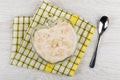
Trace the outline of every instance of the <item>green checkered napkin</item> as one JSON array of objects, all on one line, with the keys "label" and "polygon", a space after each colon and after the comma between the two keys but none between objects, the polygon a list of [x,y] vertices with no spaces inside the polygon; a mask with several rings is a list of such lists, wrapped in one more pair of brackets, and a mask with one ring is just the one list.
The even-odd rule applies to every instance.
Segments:
[{"label": "green checkered napkin", "polygon": [[[74,74],[83,55],[92,37],[95,27],[88,22],[87,22],[83,19],[74,14],[70,13],[51,4],[46,2],[42,2],[32,19],[30,18],[32,17],[16,17],[14,18],[12,34],[12,50],[11,59],[10,63],[13,65],[29,68],[40,70],[52,73],[66,75],[70,76],[74,75]],[[60,17],[63,17],[70,20],[74,26],[74,28],[78,37],[78,41],[77,48],[75,52],[75,55],[70,58],[71,59],[66,60],[59,64],[51,64],[46,62],[39,57],[35,52],[33,48],[31,43],[30,42],[30,35],[33,30],[33,28],[37,26],[39,24],[44,24],[46,19],[47,19],[48,14],[52,14],[53,15],[53,19],[55,20]]]}]

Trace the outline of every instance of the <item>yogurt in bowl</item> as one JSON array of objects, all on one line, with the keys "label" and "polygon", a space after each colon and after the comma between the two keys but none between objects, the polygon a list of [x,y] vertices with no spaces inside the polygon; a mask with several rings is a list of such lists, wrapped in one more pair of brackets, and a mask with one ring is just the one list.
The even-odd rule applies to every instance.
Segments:
[{"label": "yogurt in bowl", "polygon": [[76,48],[77,40],[76,34],[71,23],[69,23],[71,22],[65,19],[59,19],[55,21],[52,26],[40,25],[38,25],[35,31],[32,35],[32,43],[36,52],[38,53],[38,55],[46,61],[50,63],[56,63],[64,60],[73,55]]}]

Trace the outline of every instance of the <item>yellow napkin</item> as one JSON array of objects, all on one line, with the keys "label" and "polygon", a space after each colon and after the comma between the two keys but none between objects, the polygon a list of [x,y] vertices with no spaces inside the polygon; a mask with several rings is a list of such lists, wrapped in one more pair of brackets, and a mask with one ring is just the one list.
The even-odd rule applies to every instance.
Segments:
[{"label": "yellow napkin", "polygon": [[[43,1],[39,7],[38,8],[36,12],[33,17],[28,17],[22,16],[24,17],[19,17],[19,16],[14,18],[13,24],[12,37],[13,40],[12,45],[12,51],[10,63],[13,65],[29,68],[40,70],[52,73],[65,75],[70,76],[74,75],[75,72],[77,68],[79,63],[80,63],[82,57],[85,52],[86,49],[92,37],[95,27],[88,22],[76,15],[66,11],[49,3]],[[30,42],[30,36],[33,29],[35,27],[39,24],[44,24],[47,17],[45,17],[49,15],[47,14],[52,14],[54,19],[56,19],[60,17],[63,17],[70,20],[74,26],[74,28],[78,37],[78,41],[77,48],[74,55],[70,59],[66,60],[61,63],[57,64],[50,64],[46,62],[37,55],[34,50],[31,43]]]}]

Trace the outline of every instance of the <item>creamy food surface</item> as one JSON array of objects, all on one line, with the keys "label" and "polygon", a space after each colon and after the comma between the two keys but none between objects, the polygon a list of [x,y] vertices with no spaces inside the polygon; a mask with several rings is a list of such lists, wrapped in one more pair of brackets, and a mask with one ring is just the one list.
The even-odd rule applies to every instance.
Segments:
[{"label": "creamy food surface", "polygon": [[77,39],[76,34],[71,24],[65,21],[61,22],[60,22],[55,25],[55,26],[48,29],[40,29],[35,32],[34,37],[34,46],[37,52],[41,57],[47,61],[53,63],[57,63],[55,62],[61,61],[70,56],[74,53],[76,47]]}]

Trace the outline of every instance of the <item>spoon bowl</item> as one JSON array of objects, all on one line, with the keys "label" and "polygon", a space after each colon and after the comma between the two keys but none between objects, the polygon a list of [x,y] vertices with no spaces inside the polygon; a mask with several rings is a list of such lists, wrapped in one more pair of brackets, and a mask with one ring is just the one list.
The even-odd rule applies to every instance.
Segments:
[{"label": "spoon bowl", "polygon": [[98,34],[101,35],[103,34],[108,27],[109,23],[109,20],[107,16],[102,16],[104,17],[101,17],[98,28]]}]

